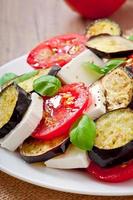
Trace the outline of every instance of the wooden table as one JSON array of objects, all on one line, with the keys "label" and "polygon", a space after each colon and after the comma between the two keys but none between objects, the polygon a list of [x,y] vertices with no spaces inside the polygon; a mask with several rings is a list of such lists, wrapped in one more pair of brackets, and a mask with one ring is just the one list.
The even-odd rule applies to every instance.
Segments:
[{"label": "wooden table", "polygon": [[[83,33],[85,26],[88,22],[79,17],[76,13],[72,12],[65,4],[63,0],[0,0],[0,45],[1,49],[0,54],[0,65],[1,65],[10,60],[22,55],[26,53],[31,49],[39,42],[46,39],[59,34],[74,32],[79,33]],[[80,195],[58,192],[43,188],[38,187],[24,182],[11,177],[7,175],[0,171],[0,200],[39,200],[56,200],[54,199],[63,200],[82,200],[88,200],[86,199],[95,200],[99,200],[103,199],[112,200],[110,199],[118,200],[133,199],[132,197],[100,197]],[[126,31],[130,31],[133,26],[133,4],[132,0],[130,1],[116,13],[111,18],[119,22]]]}]

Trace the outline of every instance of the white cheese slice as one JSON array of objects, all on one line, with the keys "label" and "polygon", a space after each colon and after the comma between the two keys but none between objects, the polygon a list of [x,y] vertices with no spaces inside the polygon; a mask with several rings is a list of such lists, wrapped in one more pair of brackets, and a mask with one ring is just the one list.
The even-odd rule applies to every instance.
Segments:
[{"label": "white cheese slice", "polygon": [[68,148],[67,151],[63,154],[59,156],[53,158],[45,162],[45,165],[50,168],[65,169],[73,169],[82,168],[86,168],[88,167],[90,162],[87,151],[82,150],[78,148],[71,144]]},{"label": "white cheese slice", "polygon": [[87,62],[92,62],[96,64],[97,65],[102,66],[104,65],[103,61],[92,52],[89,50],[85,50],[76,57],[74,58],[62,68],[61,69],[58,73],[57,75],[63,82],[67,84],[77,82],[82,82],[89,86],[90,85],[101,77],[101,74],[99,74],[89,69],[89,67],[84,64]]},{"label": "white cheese slice", "polygon": [[23,142],[24,140],[30,136],[39,123],[42,117],[43,113],[43,101],[41,97],[35,93],[32,93],[32,97],[31,95],[32,100],[31,104],[29,107],[22,120],[10,133],[0,140],[1,147],[5,148],[11,151],[13,151],[17,149]]},{"label": "white cheese slice", "polygon": [[106,113],[106,100],[104,95],[104,91],[103,90],[100,82],[98,80],[98,82],[90,87],[89,90],[92,96],[92,104],[85,113],[89,115],[88,116],[94,120],[98,118],[105,113]]}]

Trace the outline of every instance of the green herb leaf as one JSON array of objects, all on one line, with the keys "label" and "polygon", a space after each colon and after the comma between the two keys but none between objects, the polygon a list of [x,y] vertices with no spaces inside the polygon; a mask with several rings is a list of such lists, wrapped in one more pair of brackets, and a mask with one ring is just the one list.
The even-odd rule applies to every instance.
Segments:
[{"label": "green herb leaf", "polygon": [[132,41],[133,41],[133,35],[132,35],[127,38]]},{"label": "green herb leaf", "polygon": [[111,59],[113,60],[109,60],[101,70],[102,70],[104,74],[108,73],[109,71],[113,69],[118,67],[119,66],[126,61],[123,59]]},{"label": "green herb leaf", "polygon": [[111,60],[110,60],[106,63],[104,67],[102,67],[98,66],[93,63],[87,62],[89,63],[86,63],[91,70],[93,70],[98,73],[101,74],[105,75],[107,73],[111,70],[118,67],[119,66],[126,61],[123,59],[113,59]]},{"label": "green herb leaf", "polygon": [[104,74],[103,73],[100,66],[96,65],[93,63],[88,62],[87,64],[90,69],[100,74]]},{"label": "green herb leaf", "polygon": [[78,147],[79,148],[83,150],[87,150],[89,151],[93,148],[96,132],[96,127],[94,121],[87,116],[88,115],[84,115],[76,121],[72,127],[70,131],[70,139],[71,143]]},{"label": "green herb leaf", "polygon": [[40,77],[33,82],[33,87],[36,92],[43,96],[52,96],[56,94],[61,86],[61,83],[59,79],[53,76],[49,75],[44,75]]},{"label": "green herb leaf", "polygon": [[18,76],[14,73],[5,73],[0,79],[0,86],[2,86],[10,81],[16,77]]},{"label": "green herb leaf", "polygon": [[27,80],[33,77],[39,73],[39,71],[38,70],[34,70],[34,71],[29,72],[17,77],[15,80],[16,83],[19,83]]}]

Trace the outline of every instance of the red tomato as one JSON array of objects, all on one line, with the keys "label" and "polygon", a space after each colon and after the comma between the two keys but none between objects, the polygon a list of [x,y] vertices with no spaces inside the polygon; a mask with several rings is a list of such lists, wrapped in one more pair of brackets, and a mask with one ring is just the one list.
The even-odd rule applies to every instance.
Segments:
[{"label": "red tomato", "polygon": [[41,68],[45,68],[49,67],[53,65],[58,65],[62,66],[67,63],[74,57],[84,50],[85,48],[85,44],[86,40],[85,36],[84,36],[77,34],[68,34],[66,35],[58,36],[43,42],[33,49],[28,56],[27,61],[33,68],[37,69]]},{"label": "red tomato", "polygon": [[89,174],[93,175],[96,178],[103,181],[108,182],[116,183],[118,182],[122,182],[133,178],[133,160],[129,162],[122,165],[117,166],[110,168],[103,168],[99,166],[93,162],[91,162],[87,170]]},{"label": "red tomato", "polygon": [[83,83],[73,83],[75,84],[70,84],[63,86],[60,90],[58,94],[53,97],[45,99],[44,102],[44,112],[43,116],[44,116],[42,120],[36,129],[33,133],[32,136],[36,138],[41,139],[49,140],[62,135],[67,134],[68,136],[69,130],[70,128],[77,118],[79,118],[82,114],[84,110],[90,106],[91,102],[90,93],[88,92],[88,88],[85,87]]},{"label": "red tomato", "polygon": [[132,59],[133,59],[133,54],[132,54],[127,58]]},{"label": "red tomato", "polygon": [[87,18],[94,19],[102,18],[105,17],[109,16],[117,10],[126,0],[65,0],[70,6],[71,8],[79,13],[83,16]]}]

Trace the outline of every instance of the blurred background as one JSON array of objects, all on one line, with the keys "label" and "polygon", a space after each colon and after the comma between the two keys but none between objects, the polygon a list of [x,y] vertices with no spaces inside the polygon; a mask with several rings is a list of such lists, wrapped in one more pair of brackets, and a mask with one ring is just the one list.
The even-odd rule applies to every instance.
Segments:
[{"label": "blurred background", "polygon": [[[12,0],[14,1],[9,0],[0,0],[0,36],[1,42],[0,47],[1,45],[0,65],[1,65],[10,60],[17,57],[22,55],[28,52],[38,43],[51,37],[59,34],[70,33],[84,33],[85,27],[90,21],[81,17],[78,13],[75,12],[62,0]],[[117,22],[127,31],[132,31],[133,21],[132,22],[133,16],[133,0],[127,0],[125,4],[117,11],[110,17]]]}]

